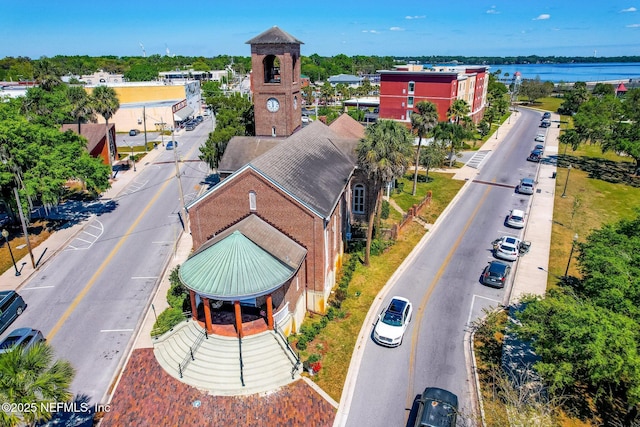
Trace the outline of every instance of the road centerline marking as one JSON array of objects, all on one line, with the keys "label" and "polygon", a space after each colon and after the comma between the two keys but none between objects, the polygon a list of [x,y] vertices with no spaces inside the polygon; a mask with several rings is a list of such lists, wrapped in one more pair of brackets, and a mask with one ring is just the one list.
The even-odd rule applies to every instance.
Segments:
[{"label": "road centerline marking", "polygon": [[64,323],[76,309],[79,304],[93,286],[103,271],[111,261],[141,221],[146,214],[152,207],[172,180],[167,180],[141,213],[132,224],[101,264],[85,286],[76,297],[50,331],[46,338],[50,342],[57,334]]}]

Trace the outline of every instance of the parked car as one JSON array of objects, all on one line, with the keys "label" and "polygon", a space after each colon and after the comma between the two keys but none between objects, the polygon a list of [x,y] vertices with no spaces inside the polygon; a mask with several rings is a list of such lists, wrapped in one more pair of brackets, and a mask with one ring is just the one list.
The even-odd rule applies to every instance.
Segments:
[{"label": "parked car", "polygon": [[175,148],[173,147],[178,147],[178,142],[176,141],[168,141],[165,145],[166,150],[172,150]]},{"label": "parked car", "polygon": [[45,341],[43,334],[38,330],[30,328],[20,328],[12,331],[5,339],[0,342],[0,354],[6,353],[14,350],[20,347],[25,351],[37,343]]},{"label": "parked car", "polygon": [[412,305],[405,297],[394,296],[387,307],[379,316],[373,331],[373,339],[378,343],[385,346],[394,347],[401,345],[404,334],[412,316]]},{"label": "parked car", "polygon": [[533,195],[534,191],[535,183],[532,178],[522,178],[516,189],[519,194],[522,194]]},{"label": "parked car", "polygon": [[458,408],[458,399],[456,395],[446,390],[438,388],[428,387],[423,392],[419,399],[418,404],[419,405],[415,422],[414,427],[454,427],[456,423]]},{"label": "parked car", "polygon": [[506,222],[507,225],[513,228],[523,228],[525,223],[525,212],[521,210],[517,209],[513,209],[508,216]]},{"label": "parked car", "polygon": [[5,291],[0,291],[0,332],[4,331],[24,310],[26,308],[26,304],[21,296],[13,290],[7,290]]},{"label": "parked car", "polygon": [[129,131],[129,135],[131,136],[135,136],[140,132],[136,129],[132,129]]},{"label": "parked car", "polygon": [[195,125],[193,124],[189,124],[185,126],[185,130],[188,131],[193,131],[195,129]]},{"label": "parked car", "polygon": [[510,265],[500,261],[490,261],[483,271],[482,278],[482,283],[485,285],[500,288],[504,288],[506,281],[511,269]]},{"label": "parked car", "polygon": [[199,116],[196,116],[195,120],[199,123],[201,123],[204,119],[205,118],[201,115],[197,115]]},{"label": "parked car", "polygon": [[542,117],[543,121],[545,119],[550,119],[551,117],[551,113],[549,112],[544,112]]},{"label": "parked car", "polygon": [[521,240],[515,237],[509,236],[504,236],[500,238],[493,241],[492,244],[495,257],[501,259],[508,261],[515,261],[520,254]]},{"label": "parked car", "polygon": [[534,151],[537,150],[541,151],[541,153],[544,149],[544,145],[542,144],[536,144],[534,147]]},{"label": "parked car", "polygon": [[539,142],[545,142],[545,135],[543,134],[538,134],[534,139],[534,141]]},{"label": "parked car", "polygon": [[309,123],[309,121],[310,121],[308,116],[304,115],[301,118],[302,123]]},{"label": "parked car", "polygon": [[550,120],[546,119],[545,119],[541,121],[540,127],[545,128],[550,127],[551,123]]},{"label": "parked car", "polygon": [[542,160],[543,152],[542,150],[534,149],[527,158],[527,161],[538,162],[539,162]]}]

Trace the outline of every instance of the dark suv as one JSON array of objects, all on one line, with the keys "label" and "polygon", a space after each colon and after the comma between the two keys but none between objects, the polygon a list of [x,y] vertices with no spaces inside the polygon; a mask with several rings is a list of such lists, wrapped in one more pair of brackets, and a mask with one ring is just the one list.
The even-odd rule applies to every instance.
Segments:
[{"label": "dark suv", "polygon": [[0,332],[4,331],[24,310],[26,308],[26,304],[21,296],[11,289],[6,291],[0,291]]},{"label": "dark suv", "polygon": [[510,272],[511,268],[508,264],[498,261],[491,261],[485,268],[482,275],[482,283],[485,285],[499,288],[503,288],[505,286],[506,280]]},{"label": "dark suv", "polygon": [[438,388],[428,387],[423,392],[418,402],[419,406],[414,427],[422,427],[426,426],[433,427],[455,427],[458,408],[458,399],[456,395],[446,390]]}]

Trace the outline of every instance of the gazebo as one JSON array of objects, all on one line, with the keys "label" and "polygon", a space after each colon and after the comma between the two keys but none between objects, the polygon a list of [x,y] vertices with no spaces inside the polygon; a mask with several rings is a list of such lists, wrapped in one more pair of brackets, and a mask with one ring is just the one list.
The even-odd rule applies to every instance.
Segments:
[{"label": "gazebo", "polygon": [[216,324],[225,323],[225,316],[214,316],[214,314],[229,313],[228,306],[233,305],[233,324],[238,337],[243,338],[243,309],[250,314],[249,319],[266,321],[266,327],[272,330],[274,326],[273,309],[285,305],[286,291],[292,280],[298,273],[307,253],[306,249],[256,215],[252,214],[216,235],[204,244],[182,264],[179,270],[179,277],[183,285],[189,290],[192,316],[205,327],[208,333],[215,333]]}]

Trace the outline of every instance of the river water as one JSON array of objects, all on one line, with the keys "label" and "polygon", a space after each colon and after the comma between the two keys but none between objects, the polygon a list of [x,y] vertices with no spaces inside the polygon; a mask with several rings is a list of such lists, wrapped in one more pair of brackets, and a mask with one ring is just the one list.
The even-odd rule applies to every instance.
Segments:
[{"label": "river water", "polygon": [[534,79],[538,77],[543,81],[551,81],[555,83],[574,82],[622,81],[627,82],[630,80],[636,81],[640,80],[640,63],[575,63],[573,64],[531,64],[509,65],[491,65],[490,72],[494,72],[498,70],[502,71],[501,79],[505,77],[505,73],[509,73],[509,79],[513,76],[516,71],[520,72],[523,79]]}]

